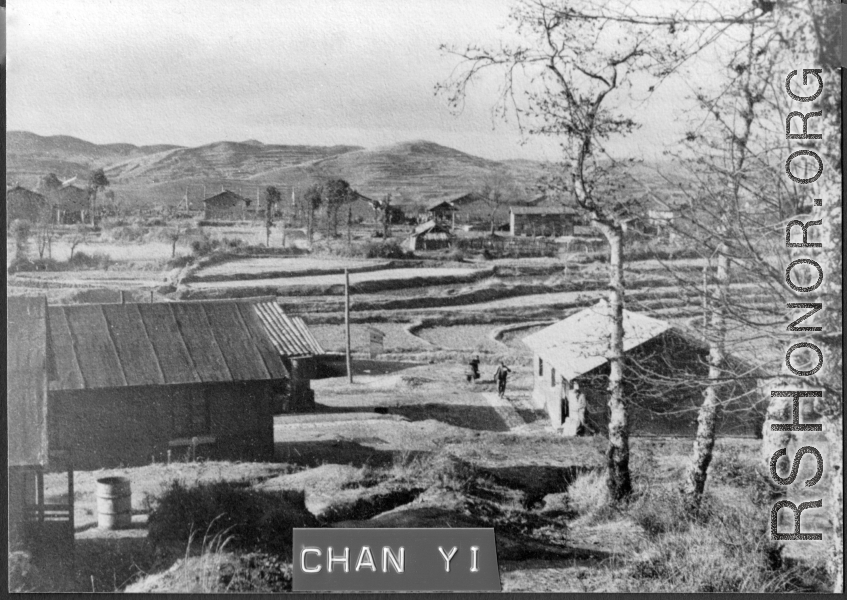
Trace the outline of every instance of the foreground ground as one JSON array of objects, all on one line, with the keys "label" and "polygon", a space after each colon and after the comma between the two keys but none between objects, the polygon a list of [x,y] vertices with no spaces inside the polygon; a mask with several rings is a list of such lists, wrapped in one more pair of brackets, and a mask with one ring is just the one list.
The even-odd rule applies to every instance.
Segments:
[{"label": "foreground ground", "polygon": [[[270,463],[196,462],[75,473],[76,572],[57,589],[85,591],[222,591],[173,582],[177,574],[186,571],[186,544],[168,545],[151,539],[148,520],[164,490],[176,480],[188,487],[224,481],[255,492],[303,491],[305,509],[324,526],[495,526],[502,583],[504,591],[773,591],[823,589],[822,579],[807,581],[796,578],[792,560],[812,574],[821,572],[822,550],[812,542],[793,543],[778,552],[765,544],[769,502],[762,500],[760,441],[753,439],[719,439],[707,489],[712,522],[687,522],[673,493],[682,479],[691,448],[688,438],[632,438],[636,499],[627,507],[604,509],[602,470],[605,450],[604,437],[562,438],[529,403],[529,353],[520,338],[595,302],[604,290],[605,264],[579,255],[549,258],[483,260],[479,257],[427,257],[408,262],[328,256],[238,256],[186,271],[168,270],[171,247],[165,243],[123,244],[93,240],[80,248],[90,253],[106,252],[112,260],[105,268],[23,273],[9,278],[10,294],[47,294],[49,302],[117,302],[123,290],[127,301],[173,301],[184,291],[220,298],[271,293],[289,313],[302,315],[327,351],[344,348],[342,274],[346,267],[354,284],[352,342],[357,372],[353,385],[338,378],[313,382],[319,409],[311,414],[279,416],[275,421],[276,458]],[[702,314],[697,297],[685,294],[668,278],[666,261],[647,260],[627,262],[627,307],[696,331]],[[110,533],[96,528],[95,480],[108,475],[124,475],[132,481],[133,528]],[[767,362],[779,359],[777,348],[741,331],[733,331],[732,351]],[[489,379],[500,357],[515,368],[506,399],[499,400]],[[371,326],[385,332],[385,357],[399,362],[364,362]],[[463,366],[472,352],[482,356],[482,383],[466,384]],[[47,476],[48,501],[61,501],[65,488],[64,475]],[[804,526],[826,531],[830,525],[818,510],[804,512]],[[676,270],[700,273],[698,260],[670,260]],[[188,271],[192,281],[167,288]],[[181,244],[177,256],[189,251]]]},{"label": "foreground ground", "polygon": [[[425,527],[430,526],[495,526],[503,591],[602,591],[687,589],[681,581],[674,581],[633,579],[633,558],[657,545],[641,509],[600,515],[584,506],[602,497],[603,480],[590,478],[604,463],[604,441],[601,437],[563,438],[549,428],[544,416],[528,405],[529,372],[519,368],[505,400],[497,397],[490,382],[466,384],[461,367],[441,364],[418,366],[361,362],[352,385],[343,378],[313,382],[319,404],[316,413],[281,416],[275,418],[276,461],[271,463],[196,462],[76,473],[76,590],[110,591],[127,587],[136,591],[167,591],[167,570],[184,554],[184,548],[165,548],[148,540],[147,516],[153,499],[175,480],[189,487],[202,482],[233,481],[261,491],[304,490],[306,508],[325,526]],[[758,458],[758,439],[721,439],[709,483],[710,499],[748,511],[752,508],[750,474]],[[640,493],[674,488],[682,476],[691,442],[683,438],[633,438],[632,442],[633,468]],[[106,475],[123,475],[131,480],[133,496],[133,529],[109,532],[96,528],[95,480]],[[47,498],[58,500],[65,488],[63,475],[47,476]],[[819,568],[820,558],[796,547],[784,555],[797,554],[812,567]],[[805,526],[827,526],[823,518],[809,513],[803,517]],[[759,510],[762,527],[768,515]]]}]

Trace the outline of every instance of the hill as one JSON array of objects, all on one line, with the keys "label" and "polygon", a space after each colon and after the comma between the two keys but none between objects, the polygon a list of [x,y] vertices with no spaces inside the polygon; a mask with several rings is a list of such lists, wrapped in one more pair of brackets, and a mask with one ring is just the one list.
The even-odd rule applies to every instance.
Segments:
[{"label": "hill", "polygon": [[106,144],[96,144],[70,136],[41,136],[30,132],[20,131],[7,131],[6,136],[6,169],[7,181],[20,180],[23,185],[32,185],[37,178],[52,171],[62,178],[69,178],[75,175],[82,175],[92,168],[104,167],[122,161],[155,153],[170,151],[180,147],[171,145],[138,146],[124,143]]},{"label": "hill", "polygon": [[62,178],[83,175],[92,168],[103,167],[119,199],[130,204],[177,204],[187,192],[193,205],[199,208],[203,197],[225,187],[253,198],[268,185],[277,185],[287,198],[293,189],[302,189],[314,181],[329,178],[344,178],[362,194],[375,199],[390,192],[394,195],[396,204],[425,203],[434,198],[464,195],[497,178],[510,177],[532,195],[537,180],[550,165],[529,160],[493,161],[424,140],[411,141],[374,149],[343,145],[327,147],[317,146],[268,144],[252,139],[239,142],[223,141],[192,148],[170,145],[95,144],[69,136],[40,136],[29,132],[7,131],[7,180],[33,187],[40,176],[52,171]]},{"label": "hill", "polygon": [[336,146],[332,147],[264,144],[254,140],[243,142],[218,142],[193,148],[180,148],[135,158],[110,166],[106,175],[117,183],[138,184],[166,182],[186,178],[212,179],[217,178],[244,180],[262,172],[326,158],[361,149],[355,146]]},{"label": "hill", "polygon": [[532,189],[545,168],[544,163],[526,161],[513,165],[482,158],[431,142],[418,140],[372,149],[354,151],[300,165],[267,171],[251,177],[251,181],[289,181],[298,186],[306,185],[308,181],[332,177],[342,177],[365,196],[377,198],[387,193],[400,194],[399,203],[415,201],[424,202],[433,198],[463,195],[478,188],[485,182],[504,172],[511,175],[519,185]]}]

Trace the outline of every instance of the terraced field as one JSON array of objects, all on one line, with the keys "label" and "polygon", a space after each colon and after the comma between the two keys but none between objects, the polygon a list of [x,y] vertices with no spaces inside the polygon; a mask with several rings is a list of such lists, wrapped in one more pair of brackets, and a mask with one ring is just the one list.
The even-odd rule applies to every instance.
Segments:
[{"label": "terraced field", "polygon": [[[376,323],[372,326],[386,334],[383,343],[386,352],[419,351],[428,349],[429,345],[421,339],[409,334],[406,330],[404,323]],[[332,352],[343,352],[345,348],[345,329],[343,324],[310,324],[309,328],[314,334],[325,350]],[[369,352],[369,326],[355,323],[351,325],[351,351],[356,352]]]},{"label": "terraced field", "polygon": [[293,275],[324,272],[329,273],[342,273],[345,268],[349,269],[351,273],[365,269],[379,270],[384,268],[388,265],[389,261],[357,259],[267,256],[246,258],[214,265],[201,269],[194,273],[194,278],[206,280],[230,278],[250,278],[261,279],[263,275],[272,275],[278,273],[289,273]]}]

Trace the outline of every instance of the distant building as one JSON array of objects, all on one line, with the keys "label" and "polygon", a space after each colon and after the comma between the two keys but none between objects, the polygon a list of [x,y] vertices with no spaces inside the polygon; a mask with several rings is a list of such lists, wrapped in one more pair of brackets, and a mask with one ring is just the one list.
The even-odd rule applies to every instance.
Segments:
[{"label": "distant building", "polygon": [[71,456],[76,468],[85,470],[147,464],[166,460],[170,450],[177,459],[192,450],[213,458],[235,460],[265,460],[274,457],[273,415],[289,385],[289,373],[263,322],[250,302],[207,302],[50,306],[47,310],[49,397],[48,441],[51,449],[62,449]]},{"label": "distant building", "polygon": [[255,312],[280,356],[285,367],[289,374],[289,386],[288,393],[278,396],[274,414],[312,410],[315,404],[314,393],[310,385],[311,380],[318,378],[322,359],[327,355],[325,351],[301,318],[287,316],[276,301],[253,303]]},{"label": "distant building", "polygon": [[346,224],[347,215],[349,210],[351,214],[352,224],[368,223],[373,224],[378,220],[380,202],[355,192],[353,199],[342,207],[339,214],[339,218],[340,222]]},{"label": "distant building", "polygon": [[86,221],[90,207],[89,196],[87,191],[73,185],[63,185],[62,187],[52,192],[48,198],[52,204],[54,216],[54,221],[59,224],[73,224],[82,223]]},{"label": "distant building", "polygon": [[572,209],[560,206],[512,206],[510,210],[510,235],[515,236],[548,236],[557,237],[574,235],[575,218],[576,212]]},{"label": "distant building", "polygon": [[204,219],[211,221],[227,221],[246,220],[250,215],[248,214],[251,204],[251,200],[247,198],[229,190],[224,190],[219,193],[203,200],[204,204]]},{"label": "distant building", "polygon": [[[49,443],[48,428],[57,418],[48,410],[48,391],[47,306],[45,298],[30,298],[10,297],[7,301],[7,385],[8,499],[9,551],[26,550],[32,552],[37,561],[49,557],[67,559],[73,557],[74,525],[73,465],[68,456]],[[68,492],[65,501],[47,503],[44,491],[44,473],[47,468],[67,471]]]},{"label": "distant building", "polygon": [[19,219],[28,221],[32,223],[36,223],[50,216],[50,207],[47,199],[43,195],[17,185],[6,191],[6,211],[7,227],[13,221]]},{"label": "distant building", "polygon": [[425,211],[428,215],[430,220],[441,226],[447,225],[452,228],[455,227],[456,219],[456,214],[460,209],[452,202],[448,200],[439,200],[431,203],[427,206]]},{"label": "distant building", "polygon": [[422,250],[437,250],[451,247],[454,239],[450,229],[447,225],[432,220],[416,227],[412,234],[406,240],[405,244],[411,251]]},{"label": "distant building", "polygon": [[[628,400],[631,433],[642,435],[692,435],[696,432],[698,410],[702,402],[702,393],[708,379],[708,347],[661,320],[624,310],[624,351],[627,357],[624,394]],[[587,400],[589,429],[601,434],[608,426],[608,342],[610,334],[609,304],[602,301],[523,339],[524,344],[533,352],[534,383],[532,399],[537,408],[546,410],[553,426],[569,437],[576,434],[576,412],[568,398],[568,392],[576,381]],[[731,356],[726,367],[736,378],[726,383],[723,392],[727,398],[717,430],[723,435],[758,436],[764,419],[759,388],[760,372]]]}]

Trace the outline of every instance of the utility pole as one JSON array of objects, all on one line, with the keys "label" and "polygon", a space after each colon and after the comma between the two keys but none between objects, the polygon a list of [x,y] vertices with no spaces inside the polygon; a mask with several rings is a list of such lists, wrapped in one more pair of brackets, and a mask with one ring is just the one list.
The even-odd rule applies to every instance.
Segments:
[{"label": "utility pole", "polygon": [[353,379],[351,355],[350,322],[350,305],[349,282],[349,272],[347,268],[345,268],[345,318],[346,340],[346,363],[348,379],[348,383],[353,383]]}]

